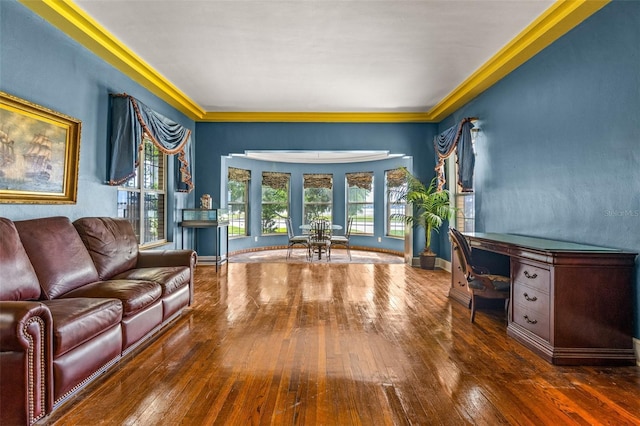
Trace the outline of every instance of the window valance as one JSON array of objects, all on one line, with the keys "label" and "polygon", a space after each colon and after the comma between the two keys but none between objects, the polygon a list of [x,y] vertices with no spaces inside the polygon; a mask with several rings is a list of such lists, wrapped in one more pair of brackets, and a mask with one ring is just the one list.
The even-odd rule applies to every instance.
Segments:
[{"label": "window valance", "polygon": [[290,180],[290,173],[272,172],[262,172],[262,185],[267,186],[276,190],[287,190],[288,185]]},{"label": "window valance", "polygon": [[352,187],[354,186],[366,190],[371,191],[373,179],[373,172],[360,172],[356,173],[346,173],[346,179],[348,187]]},{"label": "window valance", "polygon": [[143,141],[145,136],[149,138],[159,150],[168,155],[175,155],[176,167],[176,187],[178,192],[191,192],[194,187],[191,177],[191,131],[154,111],[130,95],[124,94],[111,95],[112,108],[111,127],[111,160],[108,184],[113,185],[119,185],[133,177],[140,160],[139,153],[143,146]]},{"label": "window valance", "polygon": [[303,184],[305,189],[310,188],[321,188],[332,189],[332,174],[303,174]]},{"label": "window valance", "polygon": [[387,180],[387,184],[389,188],[396,188],[401,187],[407,182],[406,175],[406,170],[401,168],[396,169],[386,171]]},{"label": "window valance", "polygon": [[457,125],[453,126],[434,138],[434,144],[436,155],[436,173],[438,180],[438,191],[442,190],[446,181],[444,169],[444,160],[450,156],[455,150],[458,167],[458,184],[462,188],[462,192],[473,192],[473,176],[475,160],[471,138],[471,130],[474,126],[472,122],[476,118],[465,118]]},{"label": "window valance", "polygon": [[241,169],[232,167],[228,167],[228,181],[246,182],[250,180],[251,176],[251,174],[249,170]]}]

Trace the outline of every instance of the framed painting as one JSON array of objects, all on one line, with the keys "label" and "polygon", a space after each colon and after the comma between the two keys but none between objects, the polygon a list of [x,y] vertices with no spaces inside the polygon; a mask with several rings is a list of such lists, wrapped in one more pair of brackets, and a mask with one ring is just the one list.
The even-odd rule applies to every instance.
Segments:
[{"label": "framed painting", "polygon": [[51,204],[72,204],[76,202],[77,192],[79,153],[81,122],[63,114],[18,98],[0,91],[0,203]]}]

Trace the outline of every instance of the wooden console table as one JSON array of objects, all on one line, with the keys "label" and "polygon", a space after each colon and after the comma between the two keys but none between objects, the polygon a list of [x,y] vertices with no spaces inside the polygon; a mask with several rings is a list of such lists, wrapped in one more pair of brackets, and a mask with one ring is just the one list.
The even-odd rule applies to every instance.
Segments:
[{"label": "wooden console table", "polygon": [[[487,267],[494,273],[509,275],[511,279],[511,296],[509,306],[507,334],[532,350],[549,362],[560,365],[601,364],[636,365],[632,339],[633,315],[633,279],[636,254],[615,249],[507,234],[483,233],[466,233],[466,237],[472,247],[474,262]],[[469,307],[470,299],[458,261],[455,256],[452,260],[452,280],[449,296]]]}]

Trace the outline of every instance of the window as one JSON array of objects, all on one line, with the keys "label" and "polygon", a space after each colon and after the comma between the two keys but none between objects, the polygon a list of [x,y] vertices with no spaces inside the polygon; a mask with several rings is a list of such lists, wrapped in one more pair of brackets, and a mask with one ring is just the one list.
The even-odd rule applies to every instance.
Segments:
[{"label": "window", "polygon": [[228,237],[248,236],[248,187],[250,179],[250,171],[231,167],[228,167],[228,200],[229,218]]},{"label": "window", "polygon": [[314,220],[321,219],[332,221],[332,194],[333,187],[331,174],[303,174],[303,223],[308,224]]},{"label": "window", "polygon": [[401,169],[394,170],[389,170],[385,172],[386,190],[386,235],[395,238],[404,238],[405,230],[405,222],[400,215],[406,215],[406,204],[401,196],[406,193],[407,188],[407,184],[404,171]]},{"label": "window", "polygon": [[472,192],[462,192],[462,188],[457,183],[458,166],[453,155],[446,160],[447,178],[450,188],[451,195],[454,201],[456,209],[455,228],[461,232],[475,232],[475,194]]},{"label": "window", "polygon": [[140,155],[141,160],[135,175],[118,188],[117,201],[118,217],[128,219],[132,224],[139,244],[145,246],[166,243],[166,219],[165,196],[166,177],[165,176],[166,156],[150,139],[144,138],[143,149]]},{"label": "window", "polygon": [[348,217],[353,218],[353,222],[351,230],[352,234],[359,234],[374,235],[374,207],[373,172],[363,172],[361,173],[346,173],[347,199],[347,211]]},{"label": "window", "polygon": [[277,234],[287,234],[285,219],[289,216],[289,192],[290,174],[274,172],[262,172],[262,235]]}]

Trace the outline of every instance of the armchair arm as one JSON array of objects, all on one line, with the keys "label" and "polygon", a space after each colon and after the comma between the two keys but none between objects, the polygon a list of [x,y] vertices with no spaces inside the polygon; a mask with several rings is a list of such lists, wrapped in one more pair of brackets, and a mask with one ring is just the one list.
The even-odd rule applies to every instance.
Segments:
[{"label": "armchair arm", "polygon": [[188,266],[193,269],[195,266],[197,259],[197,255],[195,251],[191,250],[140,250],[138,256],[136,268],[167,266]]},{"label": "armchair arm", "polygon": [[1,423],[14,424],[32,424],[46,415],[53,408],[52,358],[52,317],[48,308],[40,302],[18,301],[0,301],[0,383],[0,404],[2,408]]}]

